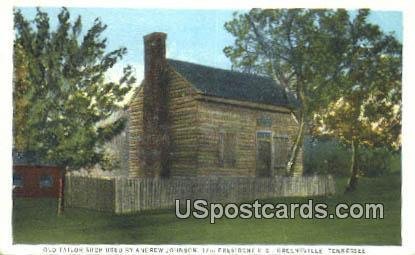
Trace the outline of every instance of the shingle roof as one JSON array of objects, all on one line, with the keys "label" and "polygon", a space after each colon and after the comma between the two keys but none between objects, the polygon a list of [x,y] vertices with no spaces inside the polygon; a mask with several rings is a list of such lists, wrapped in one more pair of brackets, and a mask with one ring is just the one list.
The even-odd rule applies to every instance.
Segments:
[{"label": "shingle roof", "polygon": [[250,74],[227,70],[215,68],[177,60],[168,59],[168,64],[186,79],[197,89],[206,95],[230,99],[240,100],[293,108],[297,108],[299,103],[291,93],[287,93],[283,87],[277,84],[271,79],[266,77]]}]

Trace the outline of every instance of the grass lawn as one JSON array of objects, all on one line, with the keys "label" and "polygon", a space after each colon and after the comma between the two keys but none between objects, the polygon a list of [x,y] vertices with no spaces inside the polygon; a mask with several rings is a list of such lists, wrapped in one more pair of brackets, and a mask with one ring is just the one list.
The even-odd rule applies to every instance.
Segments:
[{"label": "grass lawn", "polygon": [[[326,202],[331,209],[338,203],[367,202],[384,204],[384,219],[358,219],[293,219],[225,219],[217,220],[215,224],[210,224],[208,219],[202,220],[191,218],[185,220],[176,218],[173,209],[152,211],[130,215],[117,216],[109,213],[103,213],[83,209],[67,208],[62,216],[56,216],[56,199],[14,199],[13,222],[14,242],[34,244],[41,243],[74,243],[137,244],[281,244],[335,244],[400,245],[401,241],[400,231],[401,217],[400,175],[392,175],[386,177],[361,180],[358,191],[352,195],[342,195],[346,180],[342,179],[337,181],[339,194],[328,198],[314,198],[314,201]],[[307,202],[307,198],[277,198],[260,201],[276,203]]]}]

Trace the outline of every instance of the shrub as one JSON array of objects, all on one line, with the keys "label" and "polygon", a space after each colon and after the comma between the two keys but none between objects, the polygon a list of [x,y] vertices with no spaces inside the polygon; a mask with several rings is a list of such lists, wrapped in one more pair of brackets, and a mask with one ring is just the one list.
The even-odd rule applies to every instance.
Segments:
[{"label": "shrub", "polygon": [[[349,176],[350,172],[350,163],[351,155],[350,148],[337,140],[332,138],[320,138],[306,137],[304,144],[304,168],[305,174],[332,174],[338,176]],[[358,162],[361,176],[375,177],[393,173],[399,173],[401,168],[401,157],[400,152],[394,152],[385,147],[374,148],[360,147],[359,152],[359,160]]]},{"label": "shrub", "polygon": [[350,152],[347,147],[342,144],[334,139],[320,138],[316,138],[306,137],[304,144],[304,169],[306,174],[331,174],[339,176],[347,176],[349,173],[350,156]]},{"label": "shrub", "polygon": [[106,149],[104,152],[102,161],[100,163],[102,170],[107,171],[112,171],[119,170],[121,164],[119,156],[116,152],[110,149]]},{"label": "shrub", "polygon": [[400,172],[400,152],[393,152],[388,149],[384,147],[378,148],[364,148],[360,150],[359,161],[359,168],[362,176],[374,177],[383,176],[392,172]]}]

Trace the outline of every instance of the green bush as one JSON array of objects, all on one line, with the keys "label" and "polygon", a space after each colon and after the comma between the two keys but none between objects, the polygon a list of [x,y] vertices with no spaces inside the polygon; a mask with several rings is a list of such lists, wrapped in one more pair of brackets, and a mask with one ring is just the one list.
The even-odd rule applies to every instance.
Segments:
[{"label": "green bush", "polygon": [[[304,144],[304,168],[305,174],[330,174],[338,176],[348,176],[350,172],[350,165],[351,153],[350,148],[335,139],[329,138],[318,138],[306,137]],[[394,152],[385,147],[373,148],[360,147],[359,152],[359,158],[358,162],[361,175],[371,177],[381,176],[392,173],[400,173],[401,165],[401,157],[400,152]]]},{"label": "green bush", "polygon": [[306,137],[304,144],[304,169],[306,174],[332,174],[338,176],[346,176],[349,174],[350,156],[350,152],[347,147],[342,144],[334,139],[320,138],[316,138]]},{"label": "green bush", "polygon": [[113,150],[107,148],[104,152],[102,161],[100,163],[102,170],[106,171],[110,171],[119,170],[121,165],[121,163],[119,155]]},{"label": "green bush", "polygon": [[362,176],[374,177],[383,176],[387,174],[392,173],[400,172],[400,153],[396,152],[393,152],[386,148],[382,147],[378,148],[364,148],[360,150],[359,159],[359,168]]}]

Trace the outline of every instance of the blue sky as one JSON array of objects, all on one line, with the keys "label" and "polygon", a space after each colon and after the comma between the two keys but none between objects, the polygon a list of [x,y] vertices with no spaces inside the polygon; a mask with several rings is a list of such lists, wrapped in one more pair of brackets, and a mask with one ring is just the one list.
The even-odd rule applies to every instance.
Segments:
[{"label": "blue sky", "polygon": [[[84,31],[90,27],[94,19],[98,17],[108,26],[103,35],[108,38],[108,51],[123,46],[127,47],[128,53],[121,63],[117,64],[108,75],[109,78],[114,79],[119,76],[124,65],[129,64],[135,66],[137,79],[141,80],[143,73],[143,36],[154,31],[167,33],[167,57],[182,60],[228,69],[231,65],[229,60],[225,57],[222,51],[224,47],[233,43],[233,37],[224,29],[223,24],[232,18],[232,13],[236,10],[187,10],[165,9],[136,9],[68,8],[73,20],[80,14],[82,18]],[[379,25],[386,32],[394,32],[397,38],[402,42],[402,13],[395,11],[373,11],[370,17],[370,21]],[[61,8],[41,8],[48,12],[53,26],[57,24],[57,15]],[[24,15],[29,19],[33,19],[36,12],[35,8],[21,8]]]}]

